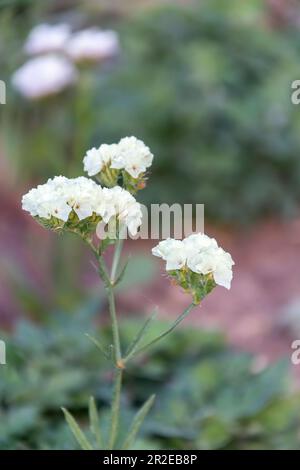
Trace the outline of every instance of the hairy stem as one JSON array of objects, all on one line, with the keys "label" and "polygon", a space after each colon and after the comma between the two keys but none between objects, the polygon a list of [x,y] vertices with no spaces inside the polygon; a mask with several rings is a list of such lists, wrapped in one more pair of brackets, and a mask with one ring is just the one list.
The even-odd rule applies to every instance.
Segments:
[{"label": "hairy stem", "polygon": [[118,324],[115,305],[115,300],[114,291],[113,287],[110,286],[107,290],[108,294],[109,305],[109,309],[111,318],[112,326],[113,341],[114,349],[114,354],[115,364],[117,368],[123,368],[122,363],[122,359],[120,343],[119,329]]},{"label": "hairy stem", "polygon": [[111,408],[111,425],[109,445],[110,450],[114,448],[118,432],[120,408],[120,403],[122,380],[122,369],[124,368],[124,364],[122,358],[118,323],[115,306],[114,285],[115,277],[118,269],[122,248],[122,241],[118,237],[115,247],[109,286],[107,290],[108,293],[109,307],[112,324],[115,366],[117,367],[116,372],[114,390]]},{"label": "hairy stem", "polygon": [[111,412],[111,422],[109,442],[109,449],[113,450],[114,448],[117,436],[119,423],[120,401],[121,394],[122,376],[122,369],[116,369],[116,372],[114,388],[112,403]]}]

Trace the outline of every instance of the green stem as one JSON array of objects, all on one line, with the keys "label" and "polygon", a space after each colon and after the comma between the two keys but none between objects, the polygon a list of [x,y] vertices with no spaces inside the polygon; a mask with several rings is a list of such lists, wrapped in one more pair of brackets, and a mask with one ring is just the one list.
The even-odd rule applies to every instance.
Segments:
[{"label": "green stem", "polygon": [[121,368],[123,368],[122,361],[120,342],[119,330],[117,318],[116,314],[115,303],[114,292],[113,287],[110,286],[107,290],[108,294],[109,306],[109,308],[112,324],[113,341],[114,347],[114,355],[115,363],[116,367]]},{"label": "green stem", "polygon": [[113,450],[117,436],[119,424],[121,390],[122,382],[122,369],[124,368],[124,364],[122,358],[118,323],[115,306],[114,285],[114,281],[116,273],[117,272],[121,254],[122,246],[121,240],[119,238],[116,243],[112,267],[111,273],[109,281],[109,285],[107,288],[109,304],[109,308],[112,324],[114,351],[114,360],[116,368],[116,374],[113,398],[111,408],[111,426],[109,444],[109,448]]},{"label": "green stem", "polygon": [[187,317],[191,310],[195,307],[195,303],[191,303],[184,311],[173,323],[168,329],[148,343],[140,348],[136,350],[134,354],[131,354],[125,358],[124,362],[126,362],[130,357],[135,356],[144,351],[162,339],[173,331],[177,326],[180,323]]},{"label": "green stem", "polygon": [[113,450],[115,445],[119,423],[120,401],[121,394],[122,376],[122,369],[116,369],[116,375],[114,389],[112,404],[111,413],[111,424],[109,442],[109,449]]},{"label": "green stem", "polygon": [[120,235],[116,242],[115,247],[114,255],[112,265],[110,280],[113,285],[115,281],[116,280],[118,268],[122,251],[124,239],[120,237],[122,237],[124,232],[122,228],[120,228]]}]

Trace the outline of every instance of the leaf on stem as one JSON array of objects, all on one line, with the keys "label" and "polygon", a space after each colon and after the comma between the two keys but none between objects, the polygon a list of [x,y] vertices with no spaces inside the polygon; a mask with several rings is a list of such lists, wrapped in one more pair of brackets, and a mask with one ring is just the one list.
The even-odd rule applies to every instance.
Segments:
[{"label": "leaf on stem", "polygon": [[93,434],[97,444],[100,449],[103,448],[103,442],[100,427],[99,415],[94,397],[90,397],[89,404],[89,411],[90,427],[92,434]]},{"label": "leaf on stem", "polygon": [[101,241],[99,246],[98,253],[101,257],[102,255],[108,246],[116,244],[115,243],[115,239],[111,239],[108,237],[107,237]]},{"label": "leaf on stem", "polygon": [[169,334],[188,316],[190,312],[196,305],[197,304],[191,303],[184,311],[171,325],[168,329],[155,338],[145,345],[131,353],[131,355],[135,354],[139,354],[139,353],[144,351],[165,337]]},{"label": "leaf on stem", "polygon": [[122,446],[122,450],[126,450],[130,448],[134,442],[137,434],[146,416],[150,410],[152,406],[155,399],[155,395],[152,395],[145,403],[141,408],[136,414],[133,420],[127,436]]},{"label": "leaf on stem", "polygon": [[120,272],[117,277],[115,281],[114,282],[115,287],[117,285],[121,282],[124,277],[128,264],[130,260],[130,257],[128,257],[128,258],[124,265],[121,269]]},{"label": "leaf on stem", "polygon": [[80,428],[73,416],[64,408],[62,408],[63,413],[71,431],[73,434],[76,440],[80,446],[83,450],[93,450],[93,448]]},{"label": "leaf on stem", "polygon": [[96,345],[96,346],[102,353],[105,357],[106,359],[110,360],[110,356],[107,352],[102,344],[96,339],[87,333],[85,333],[85,336]]},{"label": "leaf on stem", "polygon": [[126,356],[125,361],[128,361],[131,356],[135,353],[137,347],[147,332],[149,327],[151,323],[156,317],[158,313],[158,312],[157,308],[152,314],[145,322],[129,346],[126,352]]}]

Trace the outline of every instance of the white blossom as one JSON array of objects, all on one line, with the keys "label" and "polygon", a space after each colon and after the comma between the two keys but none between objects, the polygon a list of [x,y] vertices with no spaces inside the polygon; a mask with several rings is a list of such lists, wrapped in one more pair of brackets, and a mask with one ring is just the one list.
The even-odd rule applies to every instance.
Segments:
[{"label": "white blossom", "polygon": [[29,99],[37,99],[56,94],[58,93],[75,82],[77,78],[77,73],[75,68],[67,59],[50,53],[49,55],[37,57],[32,59],[27,62],[16,71],[12,77],[12,84],[22,95]]},{"label": "white blossom", "polygon": [[105,195],[106,204],[105,207],[105,214],[103,211],[102,214],[103,219],[107,224],[111,217],[116,217],[118,221],[127,226],[130,233],[134,236],[137,234],[137,231],[142,222],[142,215],[141,206],[129,192],[118,186],[111,188],[103,188],[103,192]]},{"label": "white blossom", "polygon": [[86,171],[89,176],[93,176],[97,174],[102,171],[103,167],[107,165],[110,166],[112,161],[116,157],[118,148],[117,144],[113,144],[109,145],[103,143],[98,149],[94,148],[88,150],[83,160],[84,166],[84,171]]},{"label": "white blossom", "polygon": [[95,62],[115,56],[119,51],[119,40],[118,35],[115,31],[109,30],[103,30],[93,27],[78,32],[72,35],[65,48],[65,52],[76,62],[87,61],[93,61]]},{"label": "white blossom", "polygon": [[117,169],[125,169],[133,178],[137,178],[140,174],[145,172],[147,168],[151,166],[153,160],[153,156],[149,148],[140,140],[133,136],[127,137],[121,139],[118,145],[118,154],[113,160],[111,167]]},{"label": "white blossom", "polygon": [[204,234],[200,233],[198,234],[193,234],[182,241],[179,240],[169,239],[163,241],[153,248],[152,253],[166,261],[166,270],[177,270],[185,267],[196,273],[205,275],[212,274],[215,283],[224,287],[230,290],[232,277],[232,267],[234,264],[230,254],[226,252],[219,246],[214,238],[211,238]]},{"label": "white blossom", "polygon": [[152,254],[161,258],[166,261],[166,270],[177,270],[182,268],[186,264],[187,258],[187,251],[183,241],[169,238],[168,239],[161,241],[157,246],[152,249]]},{"label": "white blossom", "polygon": [[71,33],[69,25],[65,24],[49,25],[51,24],[41,24],[36,26],[31,30],[27,39],[25,43],[24,48],[25,52],[29,55],[44,54],[50,52],[57,52],[62,51],[67,41],[70,37]]}]

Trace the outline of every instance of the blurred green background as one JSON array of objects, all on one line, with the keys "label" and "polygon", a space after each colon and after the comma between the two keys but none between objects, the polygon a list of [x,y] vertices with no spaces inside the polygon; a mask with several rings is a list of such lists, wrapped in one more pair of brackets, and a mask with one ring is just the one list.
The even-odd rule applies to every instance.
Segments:
[{"label": "blurred green background", "polygon": [[[20,210],[20,195],[33,185],[57,174],[76,176],[83,173],[82,158],[89,147],[117,141],[123,136],[135,135],[145,141],[155,156],[147,189],[139,193],[139,201],[148,203],[204,203],[206,219],[213,233],[218,229],[230,248],[242,234],[242,242],[233,254],[243,280],[230,294],[233,300],[226,310],[242,315],[259,290],[271,285],[272,289],[255,311],[274,310],[273,292],[277,286],[278,305],[298,302],[293,320],[300,330],[299,271],[294,271],[290,258],[297,262],[299,226],[291,242],[281,226],[298,220],[300,193],[300,110],[291,104],[291,85],[300,75],[300,9],[297,2],[221,0],[159,1],[116,0],[58,1],[0,0],[0,77],[7,85],[7,104],[0,107],[0,211],[0,320],[3,327],[0,337],[7,342],[9,364],[0,367],[0,449],[74,449],[75,445],[64,423],[59,408],[64,405],[85,423],[87,399],[92,394],[96,396],[104,424],[107,418],[111,378],[106,364],[84,336],[84,332],[98,330],[109,341],[105,315],[107,307],[102,288],[95,283],[87,252],[71,237],[59,239],[41,230]],[[148,420],[136,447],[150,449],[224,449],[300,448],[300,427],[299,395],[290,374],[290,361],[278,358],[277,345],[280,340],[272,325],[271,364],[256,368],[256,357],[229,346],[221,334],[187,328],[176,333],[129,371],[123,399],[127,410],[122,419],[124,428],[135,408],[155,389],[158,396],[154,412]],[[27,59],[23,47],[30,30],[40,23],[69,24],[74,31],[93,26],[118,31],[121,51],[110,60],[78,67],[79,78],[75,85],[54,96],[39,100],[25,99],[12,87],[11,76]],[[130,316],[122,323],[122,336],[126,343],[141,321],[129,314],[143,315],[143,303],[133,286],[139,282],[152,302],[171,307],[170,316],[177,313],[177,299],[172,290],[159,290],[155,262],[149,258],[150,246],[144,244],[133,258],[128,282],[122,290],[134,300],[120,305]],[[263,249],[253,232],[271,219],[281,231],[277,242],[272,244],[272,262],[260,268],[258,286],[253,288],[254,268],[245,258],[250,243],[259,263],[263,257]],[[288,259],[278,256],[281,247],[291,243]],[[223,306],[223,297],[217,297],[216,304],[208,304],[210,311]],[[252,326],[250,315],[243,324],[243,333]],[[287,273],[275,276],[276,269],[285,264]],[[289,351],[290,339],[284,337],[284,354]],[[289,291],[284,284],[292,277],[291,283]],[[263,247],[268,244],[268,230]],[[252,351],[260,353],[260,345]]]}]

